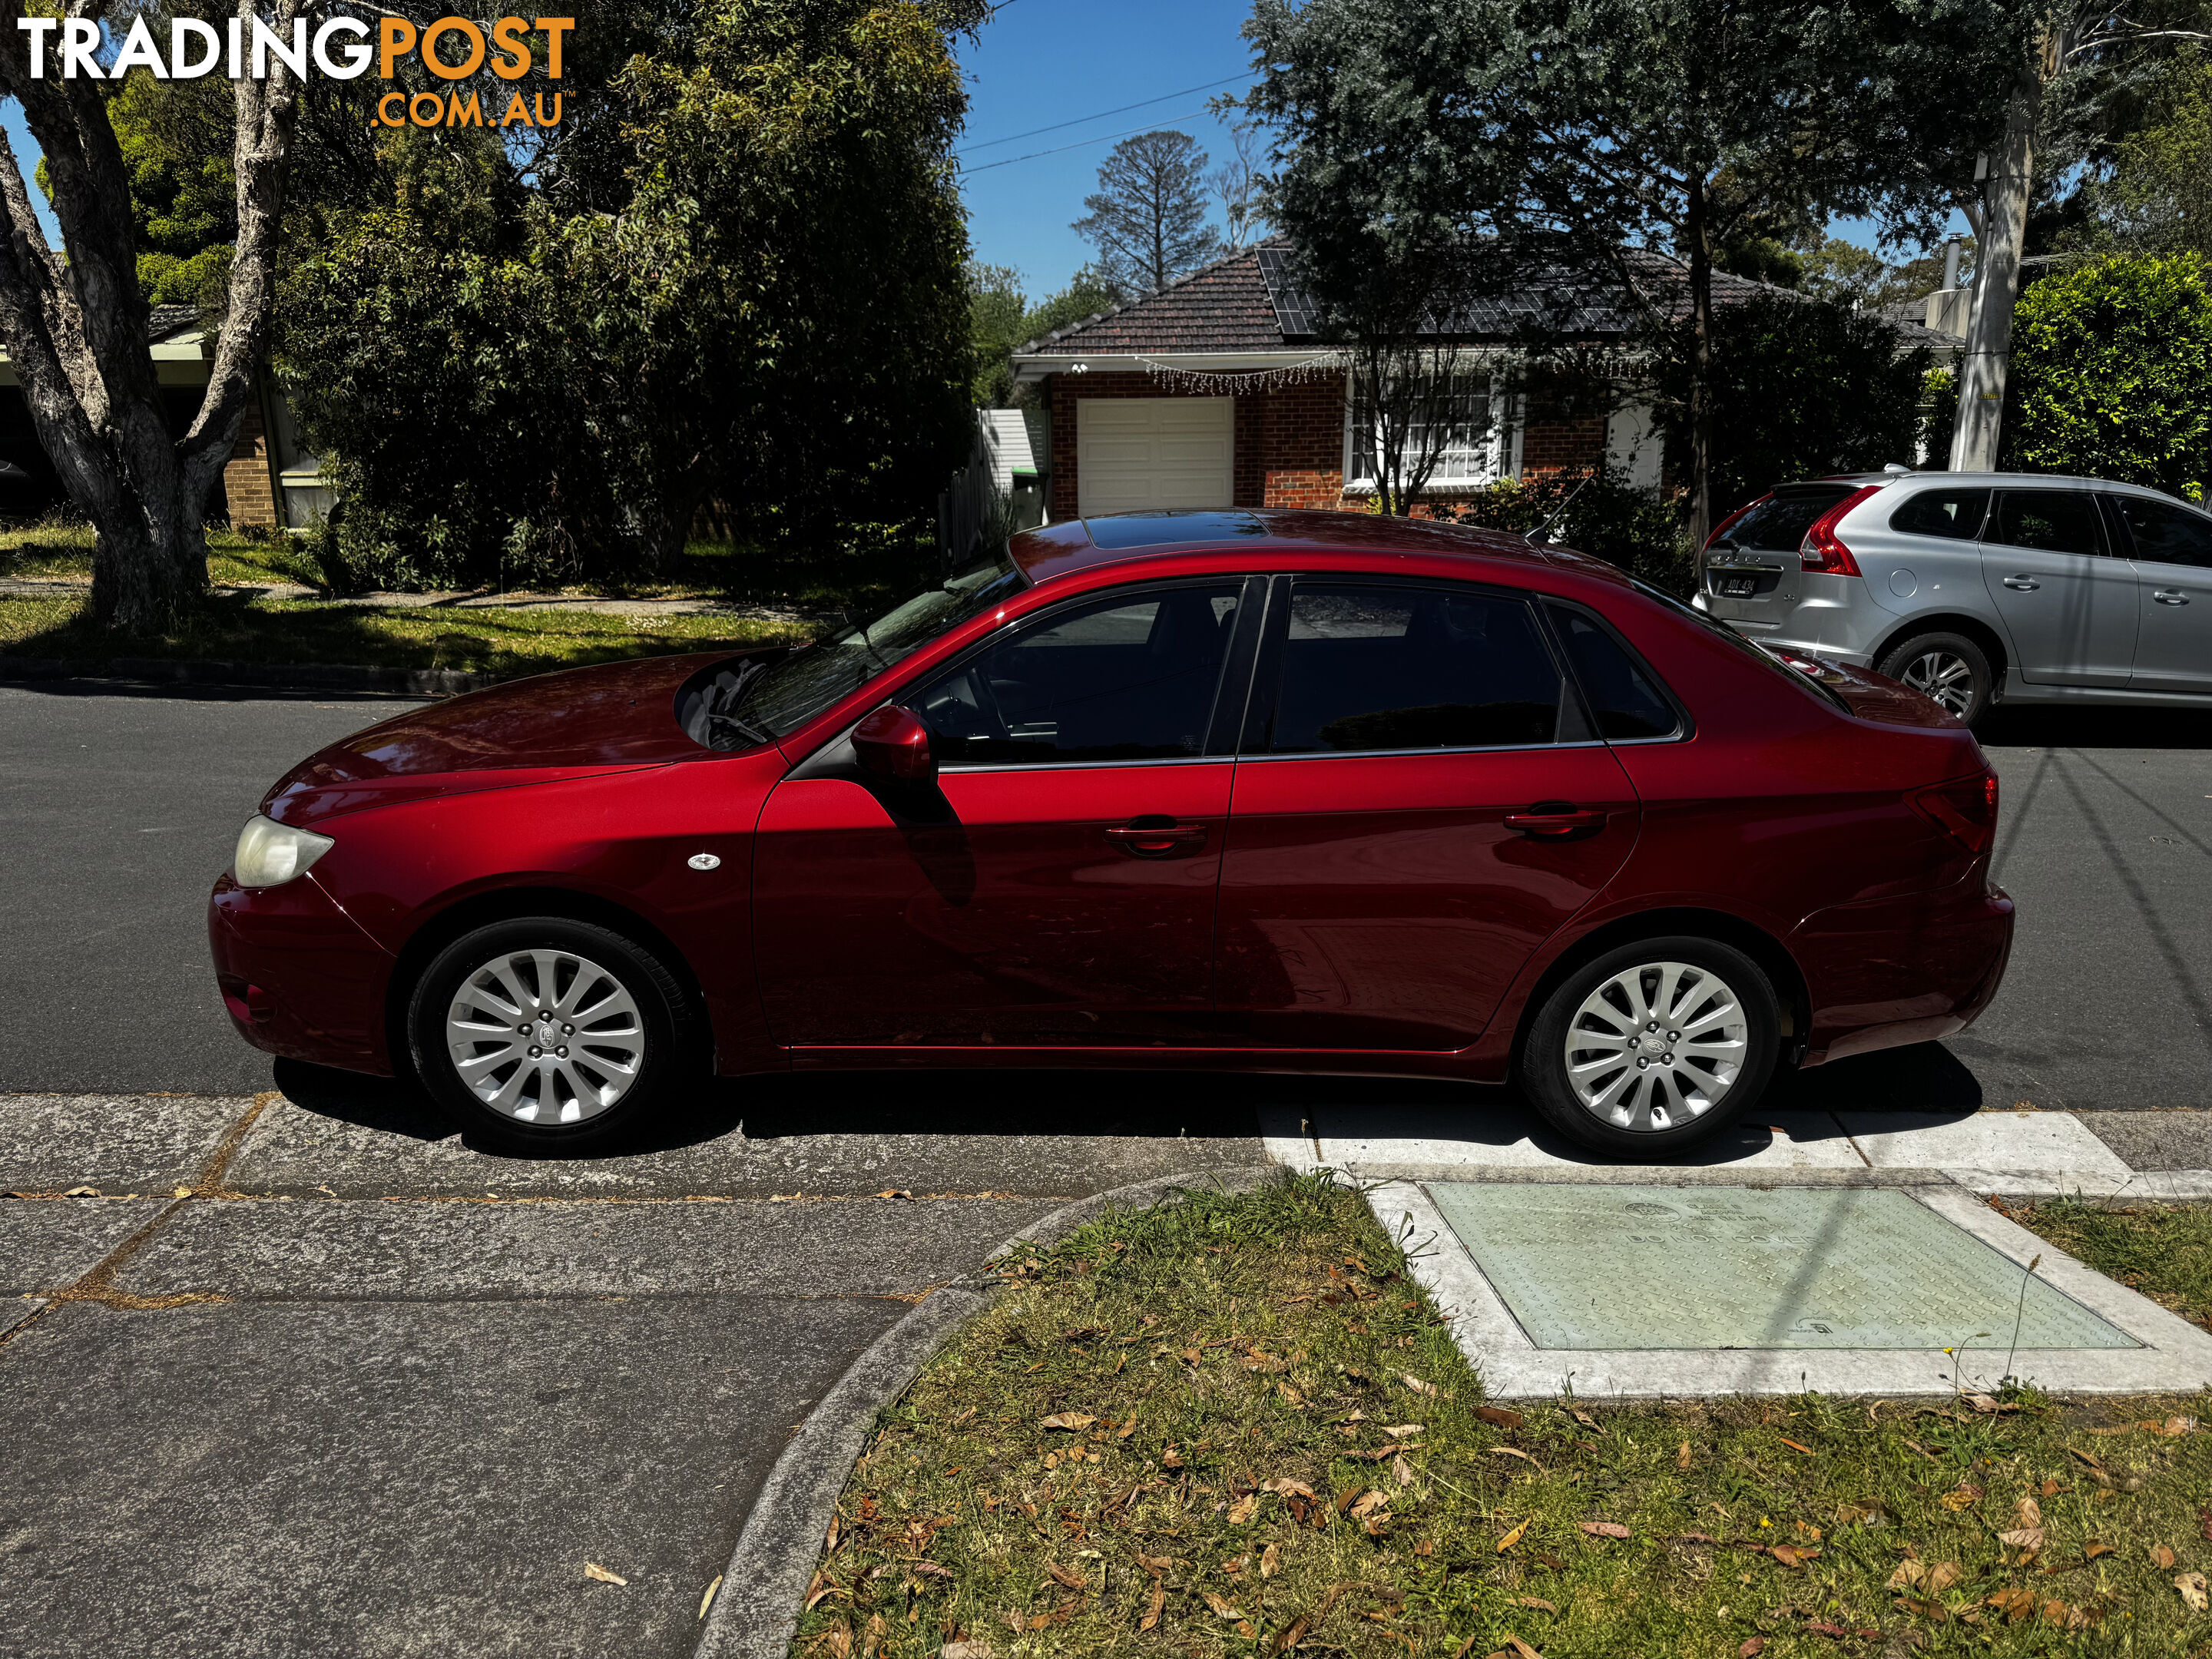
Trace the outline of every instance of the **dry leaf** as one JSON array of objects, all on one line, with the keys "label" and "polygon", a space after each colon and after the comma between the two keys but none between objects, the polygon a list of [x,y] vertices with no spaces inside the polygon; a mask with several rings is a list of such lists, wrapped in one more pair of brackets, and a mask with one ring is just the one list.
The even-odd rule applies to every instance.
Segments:
[{"label": "dry leaf", "polygon": [[1573,1408],[1571,1414],[1579,1422],[1594,1431],[1601,1433],[1604,1432],[1595,1419],[1584,1410],[1578,1408]]},{"label": "dry leaf", "polygon": [[1407,1373],[1398,1373],[1398,1379],[1402,1384],[1418,1394],[1431,1397],[1437,1396],[1438,1393],[1437,1385],[1421,1380]]},{"label": "dry leaf", "polygon": [[1927,1570],[1918,1559],[1907,1559],[1899,1565],[1887,1582],[1887,1587],[1894,1590],[1911,1589],[1919,1584],[1927,1576]]},{"label": "dry leaf", "polygon": [[1509,1633],[1505,1638],[1511,1651],[1517,1659],[1542,1659],[1542,1656],[1519,1638]]},{"label": "dry leaf", "polygon": [[1783,1444],[1805,1455],[1813,1455],[1813,1449],[1807,1445],[1784,1437],[1778,1437]]},{"label": "dry leaf", "polygon": [[1046,1563],[1045,1571],[1052,1579],[1066,1588],[1079,1591],[1088,1589],[1087,1579],[1084,1576],[1054,1563]]},{"label": "dry leaf", "polygon": [[2039,1600],[2033,1592],[2020,1588],[2007,1588],[1993,1593],[1986,1598],[1985,1604],[1996,1608],[2005,1616],[2008,1623],[2015,1624],[2021,1622],[2037,1612]]},{"label": "dry leaf", "polygon": [[2027,1528],[2041,1526],[2042,1519],[2039,1505],[2033,1497],[2025,1497],[2019,1500],[2016,1510],[2017,1517],[2021,1526]]},{"label": "dry leaf", "polygon": [[1632,1535],[1629,1528],[1622,1524],[1607,1521],[1593,1522],[1586,1521],[1577,1523],[1580,1531],[1593,1536],[1625,1540]]},{"label": "dry leaf", "polygon": [[1260,1561],[1260,1572],[1263,1578],[1270,1577],[1277,1571],[1280,1557],[1279,1544],[1269,1543],[1262,1552]]},{"label": "dry leaf", "polygon": [[[78,1186],[67,1190],[63,1195],[68,1197],[91,1196],[100,1196],[99,1189],[90,1186]],[[179,1195],[182,1195],[181,1188]]]},{"label": "dry leaf", "polygon": [[1209,1607],[1217,1616],[1225,1620],[1236,1620],[1243,1619],[1245,1615],[1229,1600],[1211,1590],[1203,1590],[1200,1595]]},{"label": "dry leaf", "polygon": [[1482,1405],[1474,1408],[1474,1415],[1481,1421],[1503,1428],[1520,1428],[1525,1425],[1525,1418],[1522,1413],[1505,1408]]},{"label": "dry leaf", "polygon": [[1765,1651],[1765,1641],[1763,1637],[1754,1636],[1747,1639],[1738,1650],[1738,1659],[1755,1659]]},{"label": "dry leaf", "polygon": [[2154,1565],[2161,1570],[2172,1570],[2177,1564],[2177,1554],[2170,1547],[2161,1544],[2150,1547],[2149,1557]]},{"label": "dry leaf", "polygon": [[1140,1630],[1150,1631],[1156,1627],[1164,1612],[1165,1599],[1164,1583],[1157,1578],[1147,1610],[1140,1620]]},{"label": "dry leaf", "polygon": [[1496,1546],[1496,1553],[1502,1555],[1517,1544],[1526,1534],[1531,1522],[1525,1520],[1499,1539]]},{"label": "dry leaf", "polygon": [[2114,1553],[2114,1547],[2092,1540],[2084,1547],[2084,1559],[2093,1561],[2102,1556]]},{"label": "dry leaf", "polygon": [[586,1562],[584,1568],[585,1577],[593,1580],[626,1587],[629,1583],[627,1579],[595,1563]]},{"label": "dry leaf", "polygon": [[1399,1485],[1402,1487],[1411,1486],[1415,1477],[1413,1469],[1401,1455],[1394,1458],[1392,1463],[1393,1473]]},{"label": "dry leaf", "polygon": [[975,1638],[946,1643],[939,1651],[938,1659],[995,1659],[994,1651],[988,1644]]},{"label": "dry leaf", "polygon": [[722,1575],[717,1575],[706,1589],[700,1601],[696,1619],[703,1620],[708,1611],[723,1579]]},{"label": "dry leaf", "polygon": [[1160,1462],[1164,1468],[1177,1468],[1185,1467],[1185,1462],[1176,1446],[1171,1443],[1164,1449]]},{"label": "dry leaf", "polygon": [[1041,1419],[1041,1425],[1048,1430],[1078,1431],[1094,1425],[1098,1420],[1095,1416],[1075,1413],[1064,1413],[1046,1416]]},{"label": "dry leaf", "polygon": [[1139,1567],[1157,1577],[1164,1575],[1173,1568],[1174,1563],[1173,1559],[1164,1556],[1152,1556],[1139,1553],[1135,1557]]},{"label": "dry leaf", "polygon": [[2207,1579],[2202,1572],[2190,1571],[2179,1575],[2174,1580],[2174,1585],[2190,1610],[2196,1613],[2203,1613],[2212,1607],[2212,1596],[2208,1596]]},{"label": "dry leaf", "polygon": [[1521,1595],[1509,1598],[1511,1604],[1542,1611],[1550,1613],[1556,1614],[1558,1611],[1556,1604],[1540,1598],[1527,1595]]},{"label": "dry leaf", "polygon": [[1542,1466],[1529,1454],[1514,1448],[1505,1447],[1493,1447],[1487,1449],[1493,1455],[1499,1455],[1515,1457],[1528,1462],[1541,1470]]},{"label": "dry leaf", "polygon": [[1304,1483],[1286,1477],[1277,1477],[1262,1483],[1260,1490],[1274,1492],[1286,1498],[1294,1496],[1312,1499],[1316,1498],[1313,1489]]},{"label": "dry leaf", "polygon": [[[1269,1649],[1270,1654],[1279,1654],[1294,1648],[1301,1642],[1310,1628],[1310,1621],[1305,1616],[1302,1616],[1278,1634]],[[1470,1638],[1468,1641],[1471,1646],[1474,1638]]]},{"label": "dry leaf", "polygon": [[1771,1547],[1769,1553],[1786,1568],[1794,1571],[1802,1570],[1805,1564],[1819,1557],[1822,1553],[1820,1548],[1785,1545],[1778,1545]]},{"label": "dry leaf", "polygon": [[1692,1457],[1691,1443],[1687,1439],[1681,1442],[1676,1455],[1676,1466],[1680,1471],[1691,1468]]},{"label": "dry leaf", "polygon": [[1389,1501],[1386,1493],[1378,1489],[1370,1489],[1360,1496],[1350,1506],[1349,1513],[1356,1516],[1365,1516],[1385,1508]]},{"label": "dry leaf", "polygon": [[1379,1431],[1389,1437],[1399,1438],[1424,1432],[1424,1425],[1418,1424],[1380,1427]]},{"label": "dry leaf", "polygon": [[1940,1500],[1946,1508],[1954,1512],[1962,1511],[1979,1500],[1983,1494],[1983,1488],[1976,1485],[1966,1483],[1942,1495]]},{"label": "dry leaf", "polygon": [[1949,1589],[1960,1582],[1963,1576],[1963,1570],[1958,1562],[1946,1561],[1938,1564],[1928,1572],[1926,1585],[1931,1592],[1939,1594]]}]

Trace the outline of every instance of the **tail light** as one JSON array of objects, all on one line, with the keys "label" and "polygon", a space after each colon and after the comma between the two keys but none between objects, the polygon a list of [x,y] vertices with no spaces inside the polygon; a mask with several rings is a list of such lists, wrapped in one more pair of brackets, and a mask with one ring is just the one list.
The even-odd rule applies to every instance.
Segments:
[{"label": "tail light", "polygon": [[1801,563],[1804,571],[1859,578],[1862,573],[1850,550],[1835,534],[1835,527],[1848,513],[1876,492],[1876,486],[1863,487],[1839,501],[1810,526],[1800,548]]},{"label": "tail light", "polygon": [[1992,770],[1982,775],[1918,791],[1907,798],[1916,811],[1977,857],[1988,850],[1994,838],[1999,801],[1999,780]]},{"label": "tail light", "polygon": [[1737,509],[1723,520],[1711,533],[1704,545],[1705,550],[1708,550],[1719,542],[1735,524],[1755,507],[1772,500],[1771,492]]}]

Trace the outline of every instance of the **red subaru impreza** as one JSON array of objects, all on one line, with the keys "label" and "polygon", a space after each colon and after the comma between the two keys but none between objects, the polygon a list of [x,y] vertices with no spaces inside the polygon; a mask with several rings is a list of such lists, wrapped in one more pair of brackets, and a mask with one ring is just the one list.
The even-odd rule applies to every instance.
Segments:
[{"label": "red subaru impreza", "polygon": [[383,1075],[410,1073],[475,1131],[534,1147],[581,1146],[682,1106],[698,1073],[928,1066],[1228,1067],[1516,1081],[1553,1125],[1592,1148],[1650,1155],[1707,1137],[1756,1101],[1775,1070],[1960,1032],[1988,1005],[2007,963],[2014,906],[1989,879],[1998,786],[1970,732],[1928,698],[1867,672],[1769,653],[1595,559],[1466,529],[1322,512],[1128,514],[1044,527],[870,622],[801,648],[653,659],[550,674],[405,714],[325,748],[272,788],[211,896],[211,939],[222,994],[246,1040],[278,1055]]}]

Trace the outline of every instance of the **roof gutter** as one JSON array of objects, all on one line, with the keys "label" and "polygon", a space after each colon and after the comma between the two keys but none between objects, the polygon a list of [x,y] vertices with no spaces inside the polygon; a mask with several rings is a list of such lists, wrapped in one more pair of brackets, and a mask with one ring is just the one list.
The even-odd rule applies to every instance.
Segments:
[{"label": "roof gutter", "polygon": [[1054,374],[1101,372],[1145,373],[1156,367],[1207,373],[1243,373],[1296,367],[1312,363],[1316,356],[1328,354],[1327,347],[1225,353],[1188,353],[1167,351],[1137,353],[1114,351],[1091,353],[1070,350],[1012,356],[1016,381],[1035,381]]}]

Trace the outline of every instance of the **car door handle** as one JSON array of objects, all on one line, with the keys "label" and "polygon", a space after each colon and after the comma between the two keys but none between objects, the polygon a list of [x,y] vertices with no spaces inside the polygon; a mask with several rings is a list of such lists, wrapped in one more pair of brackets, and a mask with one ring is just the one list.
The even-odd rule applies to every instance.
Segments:
[{"label": "car door handle", "polygon": [[1182,824],[1162,815],[1146,815],[1125,826],[1109,827],[1103,832],[1106,838],[1135,856],[1162,857],[1182,848],[1194,848],[1206,842],[1208,830],[1205,824]]},{"label": "car door handle", "polygon": [[2153,595],[2154,601],[2162,605],[2186,605],[2189,602],[2188,595],[2179,590],[2154,590]]},{"label": "car door handle", "polygon": [[2040,581],[2023,574],[2015,574],[2002,578],[2002,585],[2010,589],[2024,592],[2034,591],[2039,588]]},{"label": "car door handle", "polygon": [[1598,832],[1608,820],[1607,812],[1579,809],[1565,803],[1540,803],[1527,811],[1505,814],[1504,827],[1535,840],[1574,840]]}]

